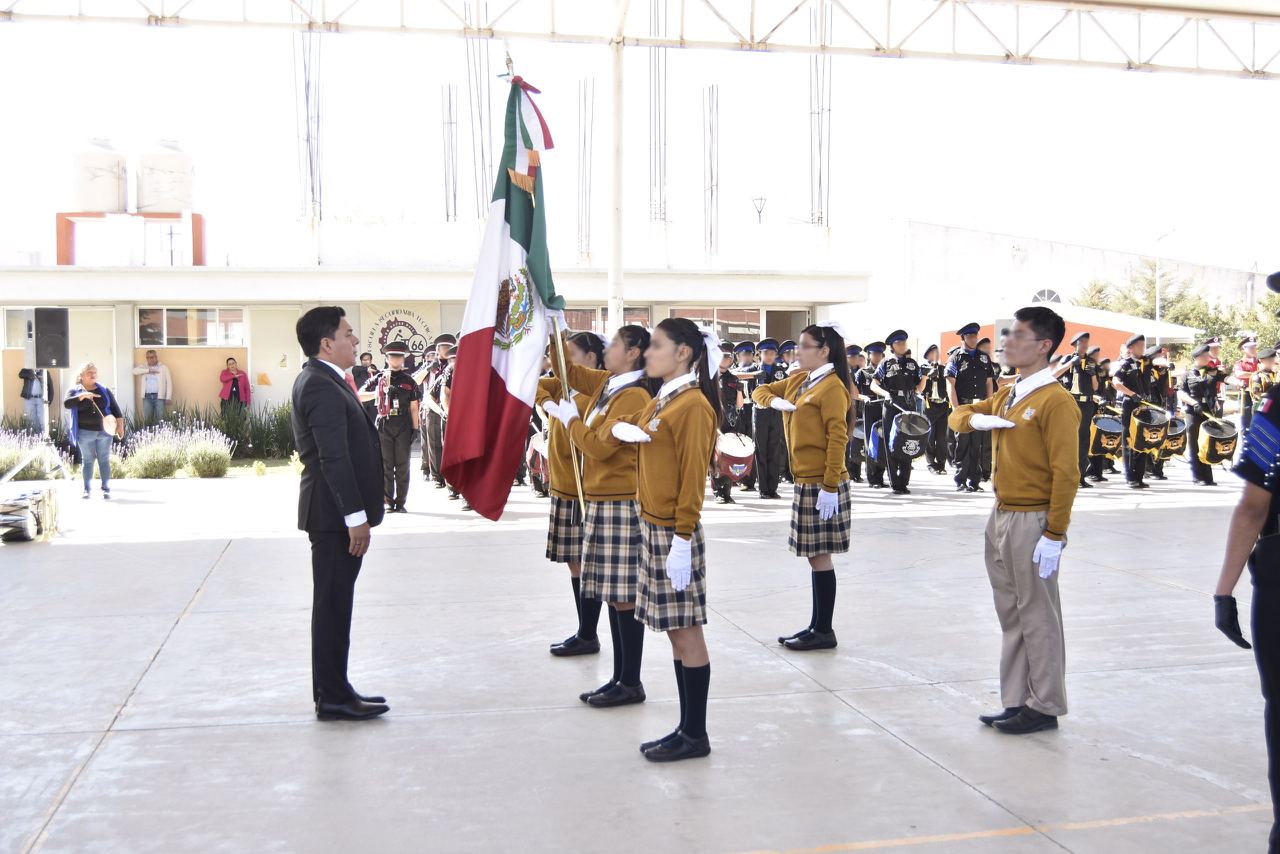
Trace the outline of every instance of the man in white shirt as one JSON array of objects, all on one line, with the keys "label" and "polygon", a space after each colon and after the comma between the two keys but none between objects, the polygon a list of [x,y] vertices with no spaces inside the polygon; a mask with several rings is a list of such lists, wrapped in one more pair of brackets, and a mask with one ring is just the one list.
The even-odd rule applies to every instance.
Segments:
[{"label": "man in white shirt", "polygon": [[145,354],[146,364],[134,367],[132,374],[138,377],[139,393],[142,403],[143,423],[149,425],[163,421],[166,413],[166,405],[172,402],[173,389],[171,377],[168,367],[159,362],[157,351],[149,348]]}]

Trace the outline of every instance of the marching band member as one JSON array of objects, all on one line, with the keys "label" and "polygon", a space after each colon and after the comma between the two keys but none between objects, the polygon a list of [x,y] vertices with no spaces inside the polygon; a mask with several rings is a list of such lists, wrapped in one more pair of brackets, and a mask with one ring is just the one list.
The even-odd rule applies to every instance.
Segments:
[{"label": "marching band member", "polygon": [[[552,562],[568,564],[578,623],[577,631],[564,641],[551,645],[551,655],[564,657],[599,653],[600,647],[597,632],[601,601],[580,597],[583,524],[569,436],[559,419],[549,418],[547,453],[551,498],[546,558]],[[596,370],[603,369],[603,344],[593,332],[580,332],[569,338],[565,350],[568,357],[574,363]],[[587,397],[570,389],[566,395],[559,377],[549,376],[539,380],[535,403],[547,413],[546,403],[558,403],[562,397],[569,397],[578,407],[581,415],[588,401]]]},{"label": "marching band member", "polygon": [[1196,484],[1214,486],[1213,468],[1199,459],[1199,441],[1201,429],[1206,420],[1219,415],[1217,391],[1218,384],[1226,374],[1224,370],[1210,366],[1209,346],[1201,345],[1192,352],[1193,366],[1184,374],[1179,390],[1179,397],[1189,418],[1188,431],[1188,451],[1193,479]]},{"label": "marching band member", "polygon": [[861,407],[864,438],[868,451],[866,455],[867,483],[870,488],[876,489],[885,488],[884,477],[885,467],[881,460],[874,459],[870,452],[870,444],[873,440],[873,429],[878,421],[884,416],[885,400],[873,393],[872,385],[875,374],[883,360],[886,347],[884,342],[876,341],[867,344],[864,350],[868,362],[853,377],[856,388],[863,399]]},{"label": "marching band member", "polygon": [[1090,332],[1082,331],[1074,336],[1070,342],[1076,349],[1075,354],[1065,354],[1055,374],[1077,403],[1080,413],[1079,448],[1080,488],[1093,488],[1084,476],[1089,469],[1088,452],[1090,440],[1090,429],[1097,407],[1095,400],[1097,392],[1097,366],[1089,355]]},{"label": "marching band member", "polygon": [[[892,349],[892,353],[878,366],[872,382],[872,390],[900,410],[914,413],[916,397],[923,390],[926,378],[918,363],[907,354],[907,333],[901,329],[893,331],[884,342]],[[892,493],[900,495],[908,494],[912,461],[895,459],[888,452],[889,440],[892,423],[896,413],[890,406],[885,406],[880,425],[881,434],[880,438],[881,446],[887,465]]]},{"label": "marching band member", "polygon": [[[779,497],[777,491],[782,474],[785,445],[783,419],[780,412],[754,407],[754,437],[756,444],[756,458],[755,473],[759,487],[759,496],[764,499],[775,499]],[[787,377],[786,365],[778,361],[778,345],[775,339],[765,338],[756,345],[761,362],[758,366],[757,385],[773,382]]]},{"label": "marching band member", "polygon": [[925,414],[930,423],[926,457],[928,468],[935,473],[946,475],[948,426],[946,422],[950,412],[948,397],[948,385],[945,375],[947,364],[939,359],[940,348],[936,345],[929,345],[924,354],[924,367],[926,379],[924,390]]},{"label": "marching band member", "polygon": [[[717,384],[721,394],[722,414],[720,422],[720,433],[742,432],[740,425],[744,412],[744,390],[746,382],[731,371],[734,361],[734,349],[731,343],[724,341],[721,345],[722,356],[717,377]],[[713,473],[712,481],[717,503],[724,504],[736,504],[731,495],[732,482],[728,476]]]},{"label": "marching band member", "polygon": [[796,368],[786,379],[758,387],[752,397],[757,406],[789,413],[788,451],[796,483],[788,544],[795,555],[807,558],[811,568],[812,610],[808,628],[777,640],[788,649],[803,651],[835,648],[837,641],[832,625],[837,583],[831,554],[849,552],[851,512],[845,450],[854,415],[851,403],[853,391],[841,329],[835,321],[809,326],[802,332]]},{"label": "marching band member", "polygon": [[700,517],[705,494],[706,474],[714,446],[721,399],[715,381],[720,346],[713,332],[701,330],[688,318],[666,318],[658,324],[645,355],[647,375],[663,380],[657,396],[640,412],[614,421],[609,428],[612,440],[620,444],[640,443],[638,487],[642,531],[641,570],[634,615],[651,629],[669,634],[682,710],[678,726],[668,736],[640,745],[646,760],[668,762],[707,756],[711,750],[705,722],[711,669],[702,627],[707,623],[705,542]]},{"label": "marching band member", "polygon": [[[865,393],[859,380],[865,363],[865,355],[860,345],[853,344],[846,346],[846,357],[852,383],[854,406],[854,425],[861,425],[866,396],[870,391],[868,382]],[[858,438],[853,428],[850,432],[846,454],[846,465],[850,481],[856,483],[864,482],[861,475],[862,463],[865,454],[865,432],[863,438]]]},{"label": "marching band member", "polygon": [[1255,406],[1260,407],[1271,388],[1277,382],[1276,363],[1276,349],[1268,347],[1258,351],[1259,364],[1250,381],[1249,393]]},{"label": "marching band member", "polygon": [[1150,486],[1143,481],[1147,465],[1147,454],[1130,449],[1129,437],[1130,425],[1135,411],[1142,405],[1141,401],[1148,397],[1149,385],[1144,355],[1145,349],[1145,335],[1137,334],[1126,340],[1127,355],[1115,371],[1112,381],[1113,386],[1123,398],[1122,407],[1123,450],[1126,480],[1131,489],[1145,489]]},{"label": "marching band member", "polygon": [[1249,336],[1240,341],[1242,356],[1234,365],[1233,376],[1242,389],[1240,419],[1242,433],[1247,432],[1252,419],[1254,400],[1249,390],[1252,378],[1259,366],[1257,337]]},{"label": "marching band member", "polygon": [[599,688],[580,695],[581,700],[598,709],[644,702],[646,695],[640,679],[644,639],[644,625],[633,617],[641,568],[641,528],[637,499],[637,446],[617,443],[612,438],[610,423],[643,410],[652,398],[653,382],[645,378],[645,352],[651,337],[643,327],[631,325],[621,327],[604,352],[605,370],[594,370],[575,363],[568,366],[568,385],[588,401],[581,417],[578,405],[568,400],[545,404],[543,409],[559,421],[583,456],[583,484],[586,501],[582,544],[581,599],[609,602],[609,620],[613,646],[613,672],[611,680]]}]

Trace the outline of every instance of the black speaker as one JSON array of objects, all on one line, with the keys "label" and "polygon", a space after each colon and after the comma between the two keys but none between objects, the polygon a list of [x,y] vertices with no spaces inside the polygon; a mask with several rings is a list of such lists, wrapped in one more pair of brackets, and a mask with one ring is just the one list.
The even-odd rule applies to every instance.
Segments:
[{"label": "black speaker", "polygon": [[68,312],[66,308],[35,308],[34,313],[34,341],[36,368],[68,368],[69,356]]}]

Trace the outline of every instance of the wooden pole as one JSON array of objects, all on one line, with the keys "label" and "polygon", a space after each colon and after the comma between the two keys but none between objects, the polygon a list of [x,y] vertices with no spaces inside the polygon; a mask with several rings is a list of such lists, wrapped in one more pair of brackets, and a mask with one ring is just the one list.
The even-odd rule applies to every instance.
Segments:
[{"label": "wooden pole", "polygon": [[[550,349],[554,370],[561,383],[563,400],[570,400],[571,392],[568,381],[567,360],[561,333],[558,316],[553,314],[552,319],[551,337],[553,345]],[[581,513],[585,520],[585,500],[577,452],[570,439],[569,449]]]}]

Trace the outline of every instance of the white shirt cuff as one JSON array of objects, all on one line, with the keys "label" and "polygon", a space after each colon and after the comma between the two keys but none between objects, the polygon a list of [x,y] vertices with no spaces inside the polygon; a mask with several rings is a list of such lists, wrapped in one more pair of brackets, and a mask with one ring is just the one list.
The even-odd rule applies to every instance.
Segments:
[{"label": "white shirt cuff", "polygon": [[362,510],[351,514],[346,515],[344,518],[345,523],[348,528],[359,526],[367,523],[367,516],[366,511]]}]

